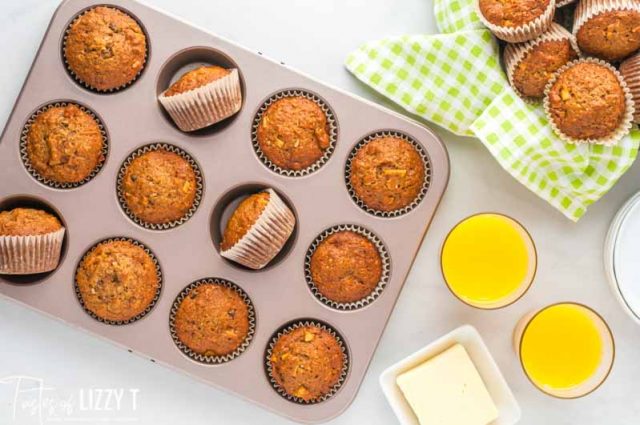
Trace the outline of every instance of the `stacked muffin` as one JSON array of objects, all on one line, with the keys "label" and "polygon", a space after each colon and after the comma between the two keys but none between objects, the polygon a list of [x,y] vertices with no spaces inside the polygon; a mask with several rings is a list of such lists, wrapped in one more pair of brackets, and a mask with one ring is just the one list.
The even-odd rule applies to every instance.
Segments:
[{"label": "stacked muffin", "polygon": [[[478,0],[479,17],[497,37],[508,43],[504,50],[504,62],[509,82],[517,94],[530,103],[542,102],[545,112],[554,131],[562,140],[572,143],[614,144],[628,134],[634,122],[640,122],[637,107],[640,103],[640,70],[637,57],[640,50],[640,0],[580,0],[576,1],[532,0]],[[559,7],[565,16],[573,6],[572,33],[552,20]]]}]

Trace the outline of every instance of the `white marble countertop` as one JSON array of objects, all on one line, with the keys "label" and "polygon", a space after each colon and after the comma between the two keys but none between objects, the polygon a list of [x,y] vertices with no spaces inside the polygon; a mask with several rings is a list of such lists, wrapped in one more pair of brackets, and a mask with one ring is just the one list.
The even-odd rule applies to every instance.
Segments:
[{"label": "white marble countertop", "polygon": [[[449,189],[422,247],[360,391],[352,406],[332,423],[392,424],[396,421],[377,384],[381,370],[463,323],[470,323],[480,331],[524,410],[521,424],[636,424],[640,415],[640,328],[622,312],[607,285],[602,262],[603,241],[612,217],[625,200],[640,188],[640,166],[634,166],[605,198],[595,205],[577,225],[569,221],[504,172],[480,143],[473,139],[458,138],[438,129],[448,147],[453,167]],[[138,390],[135,411],[129,392],[120,411],[90,411],[92,420],[85,423],[133,421],[144,424],[279,424],[287,421],[239,399],[137,357],[111,345],[6,301],[0,301],[0,380],[7,376],[28,376],[42,379],[53,398],[63,399],[90,388],[117,388]],[[348,52],[365,41],[391,35],[435,32],[431,1],[419,0],[216,0],[148,0],[152,4],[218,34],[277,59],[329,83],[378,102],[390,105],[351,77],[341,64]],[[510,346],[512,329],[519,318],[530,309],[561,300],[577,300],[596,308],[609,322],[618,344],[614,370],[602,388],[586,398],[572,401],[555,400],[537,391],[526,379]],[[445,287],[438,266],[438,249],[449,228],[466,215],[487,210],[508,213],[525,224],[535,239],[539,253],[539,271],[532,289],[516,304],[500,311],[477,311],[457,301]],[[50,19],[60,0],[2,0],[0,20],[0,82],[0,124],[4,126]],[[0,423],[26,425],[40,422],[34,417],[10,421],[12,394],[8,385],[0,385]]]}]

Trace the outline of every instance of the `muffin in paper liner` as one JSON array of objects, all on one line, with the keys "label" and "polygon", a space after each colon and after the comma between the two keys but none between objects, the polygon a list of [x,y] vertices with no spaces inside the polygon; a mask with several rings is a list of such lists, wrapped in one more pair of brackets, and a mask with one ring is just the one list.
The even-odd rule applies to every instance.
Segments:
[{"label": "muffin in paper liner", "polygon": [[[557,71],[547,85],[545,89],[545,95],[543,103],[545,114],[555,134],[567,143],[576,144],[582,144],[589,143],[609,146],[614,144],[627,135],[628,135],[633,125],[633,120],[635,109],[632,94],[624,78],[617,69],[607,62],[594,58],[582,58],[569,63]],[[553,120],[550,111],[550,107],[549,94],[558,77],[567,70],[578,64],[588,62],[596,64],[606,67],[615,74],[625,94],[625,113],[624,117],[616,131],[607,137],[598,139],[575,139],[561,132]]]},{"label": "muffin in paper liner", "polygon": [[536,47],[545,42],[552,41],[558,41],[569,40],[574,51],[579,55],[579,50],[574,36],[562,26],[556,23],[552,23],[548,31],[535,39],[524,43],[512,44],[508,44],[504,51],[504,62],[509,82],[514,91],[526,102],[531,104],[540,103],[541,99],[534,98],[526,96],[518,89],[514,83],[513,78],[516,70],[521,61]]},{"label": "muffin in paper liner", "polygon": [[166,90],[157,98],[181,131],[188,132],[198,130],[219,122],[233,115],[239,111],[242,105],[242,93],[238,69],[232,69],[228,75],[202,86],[189,91],[171,96],[165,96]]},{"label": "muffin in paper liner", "polygon": [[[163,274],[158,259],[148,246],[134,239],[126,237],[113,237],[101,241],[93,245],[83,254],[78,263],[74,272],[74,291],[79,302],[84,311],[90,316],[97,321],[108,325],[119,326],[130,324],[135,322],[147,316],[153,309],[157,303],[160,297],[164,283],[163,280]],[[119,241],[128,242],[143,249],[145,253],[149,256],[155,265],[156,275],[158,279],[158,285],[154,298],[144,311],[133,317],[127,320],[113,320],[105,319],[97,315],[85,306],[76,278],[77,270],[88,255],[101,245],[107,243],[116,242]]]},{"label": "muffin in paper liner", "polygon": [[295,216],[286,204],[273,189],[269,188],[265,191],[270,195],[269,200],[259,217],[237,243],[227,250],[220,251],[221,256],[254,270],[262,269],[280,252],[293,232],[296,224]]},{"label": "muffin in paper liner", "polygon": [[[186,287],[178,294],[173,303],[169,315],[169,328],[171,336],[176,346],[184,355],[197,362],[209,365],[217,365],[226,363],[236,358],[246,351],[253,339],[256,329],[256,318],[255,309],[251,300],[245,291],[236,284],[230,281],[219,278],[205,278],[193,282]],[[175,327],[176,314],[181,303],[195,288],[206,284],[223,286],[233,290],[240,295],[246,305],[248,310],[249,328],[246,336],[241,345],[232,352],[223,356],[208,356],[194,352],[179,339]]]},{"label": "muffin in paper liner", "polygon": [[550,0],[550,1],[545,13],[528,23],[517,27],[506,27],[497,25],[490,22],[485,18],[480,8],[480,0],[475,0],[475,5],[476,13],[483,24],[498,38],[504,41],[512,43],[519,43],[531,40],[544,33],[552,24],[556,9],[556,0]]},{"label": "muffin in paper liner", "polygon": [[[23,127],[21,134],[19,148],[21,160],[28,173],[39,182],[49,187],[57,189],[75,189],[87,183],[97,176],[102,169],[105,163],[109,153],[109,141],[104,124],[92,110],[76,102],[66,101],[53,102],[41,107],[32,114]],[[90,174],[81,181],[68,183],[66,182],[59,182],[42,176],[31,164],[27,150],[27,139],[31,127],[39,115],[52,108],[64,107],[69,105],[74,105],[94,119],[98,125],[103,140],[102,153],[102,159]]]},{"label": "muffin in paper liner", "polygon": [[[278,394],[287,400],[297,404],[306,405],[311,405],[320,403],[330,399],[338,392],[346,380],[349,372],[350,364],[350,356],[344,338],[331,326],[321,321],[313,319],[299,319],[291,322],[283,326],[275,332],[265,350],[265,371],[271,385]],[[310,326],[319,328],[328,332],[338,341],[343,353],[343,365],[341,375],[338,381],[329,392],[321,397],[311,400],[307,400],[288,394],[277,382],[273,376],[273,372],[271,358],[275,345],[280,337],[298,328]]]},{"label": "muffin in paper liner", "polygon": [[[372,232],[361,226],[349,224],[334,226],[322,232],[312,243],[307,252],[305,259],[305,279],[313,295],[321,302],[337,310],[346,311],[353,311],[364,307],[375,301],[383,292],[389,281],[390,275],[391,263],[390,256],[386,247],[380,238]],[[372,292],[366,297],[360,300],[353,302],[338,302],[325,297],[318,289],[313,280],[311,272],[311,259],[319,245],[331,235],[342,231],[349,231],[354,232],[365,237],[375,245],[382,262],[382,274],[380,280]]]},{"label": "muffin in paper liner", "polygon": [[[338,134],[338,126],[335,114],[326,101],[325,101],[317,95],[302,89],[290,89],[281,91],[268,98],[262,105],[257,112],[253,120],[251,137],[254,150],[261,162],[271,170],[278,174],[289,177],[300,177],[308,175],[317,171],[329,160],[335,150]],[[301,170],[293,170],[282,168],[271,161],[260,148],[257,135],[259,126],[266,111],[273,103],[286,97],[304,97],[316,103],[322,109],[325,114],[329,128],[330,145],[325,151],[322,157],[317,160],[313,165]]]},{"label": "muffin in paper liner", "polygon": [[620,72],[625,80],[634,100],[635,110],[634,119],[635,123],[640,124],[640,53],[636,53],[636,54],[623,62],[620,66]]},{"label": "muffin in paper liner", "polygon": [[[140,20],[129,12],[114,5],[104,5],[98,4],[85,10],[84,10],[74,17],[65,30],[64,36],[62,41],[61,50],[61,55],[66,71],[73,79],[77,83],[81,86],[93,92],[100,94],[109,94],[118,92],[127,88],[135,83],[145,70],[148,62],[149,52],[149,36],[145,28],[142,24]],[[107,90],[103,90],[92,86],[80,78],[71,68],[66,58],[65,50],[70,29],[82,16],[91,11],[97,6],[102,6],[117,10],[125,14],[135,21],[139,26],[144,34],[146,39],[146,45],[144,61],[140,69],[134,78],[121,86],[112,88]]]},{"label": "muffin in paper liner", "polygon": [[[127,157],[121,166],[117,176],[116,186],[117,198],[122,209],[131,220],[143,228],[150,230],[169,230],[185,223],[193,216],[201,203],[204,187],[204,179],[199,166],[193,157],[185,151],[177,146],[166,143],[153,143],[141,147],[137,149]],[[132,162],[136,158],[146,153],[158,150],[163,150],[177,154],[183,158],[189,163],[193,170],[196,178],[196,194],[193,204],[184,216],[177,220],[166,223],[155,224],[147,222],[138,217],[128,208],[122,188],[124,178],[127,168]]]},{"label": "muffin in paper liner", "polygon": [[[385,218],[391,218],[400,216],[408,213],[418,206],[427,194],[431,181],[431,164],[427,153],[423,146],[413,138],[403,133],[393,130],[381,130],[373,133],[367,136],[355,145],[347,159],[345,167],[345,183],[349,194],[353,201],[362,209],[368,213],[375,216]],[[364,203],[357,195],[351,183],[351,164],[360,149],[369,142],[381,137],[394,137],[402,139],[410,143],[416,150],[421,157],[424,165],[424,181],[420,192],[414,201],[410,204],[402,208],[391,211],[382,211],[371,208]]]},{"label": "muffin in paper liner", "polygon": [[0,274],[13,275],[21,275],[42,273],[51,271],[57,268],[59,263],[62,245],[64,240],[65,229],[64,227],[56,231],[40,235],[18,236],[0,236]]}]

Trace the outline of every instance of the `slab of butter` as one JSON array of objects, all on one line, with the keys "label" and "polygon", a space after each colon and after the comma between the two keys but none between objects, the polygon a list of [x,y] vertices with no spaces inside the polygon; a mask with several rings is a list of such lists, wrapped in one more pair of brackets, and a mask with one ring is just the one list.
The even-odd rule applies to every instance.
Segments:
[{"label": "slab of butter", "polygon": [[396,382],[418,419],[421,425],[486,425],[498,418],[498,411],[472,361],[462,345],[457,344],[444,352],[432,358],[397,377]]}]

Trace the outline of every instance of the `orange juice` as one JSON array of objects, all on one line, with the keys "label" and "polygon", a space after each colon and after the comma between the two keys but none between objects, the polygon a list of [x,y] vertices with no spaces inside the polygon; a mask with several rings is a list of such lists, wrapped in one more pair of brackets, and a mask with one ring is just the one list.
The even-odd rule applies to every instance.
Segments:
[{"label": "orange juice", "polygon": [[480,308],[497,308],[508,304],[516,300],[527,290],[535,275],[536,263],[535,247],[526,230],[515,220],[499,214],[479,214],[465,219],[450,232],[442,248],[441,261],[442,270],[445,280],[453,293],[464,302]]},{"label": "orange juice", "polygon": [[568,303],[553,305],[541,311],[532,318],[524,331],[520,345],[520,356],[525,371],[529,377],[537,386],[551,391],[568,390],[579,386],[589,380],[597,371],[601,363],[603,355],[603,341],[599,330],[593,318],[593,313],[582,306]]}]

